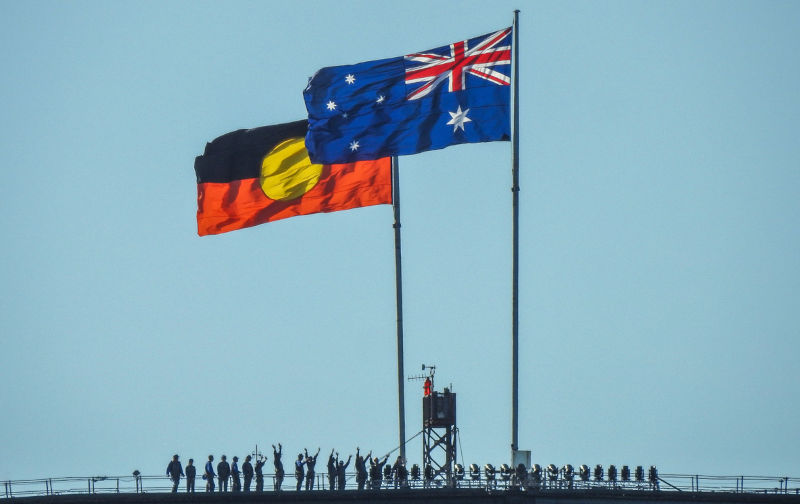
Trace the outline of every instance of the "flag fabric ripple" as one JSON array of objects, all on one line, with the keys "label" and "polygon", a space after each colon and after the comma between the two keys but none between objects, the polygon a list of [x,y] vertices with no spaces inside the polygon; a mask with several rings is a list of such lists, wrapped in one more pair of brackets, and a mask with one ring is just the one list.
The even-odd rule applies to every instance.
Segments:
[{"label": "flag fabric ripple", "polygon": [[311,160],[316,163],[340,163],[417,153],[463,143],[510,140],[510,97],[512,29],[509,27],[495,32],[433,49],[403,56],[348,65],[322,68],[310,80],[304,93],[309,123],[305,144]]},{"label": "flag fabric ripple", "polygon": [[290,217],[321,212],[330,212],[380,204],[391,204],[391,158],[340,164],[314,164],[309,160],[304,144],[308,121],[302,120],[294,122],[231,132],[221,136],[206,145],[205,152],[195,160],[198,208],[197,215],[198,234],[202,236],[222,233]]}]

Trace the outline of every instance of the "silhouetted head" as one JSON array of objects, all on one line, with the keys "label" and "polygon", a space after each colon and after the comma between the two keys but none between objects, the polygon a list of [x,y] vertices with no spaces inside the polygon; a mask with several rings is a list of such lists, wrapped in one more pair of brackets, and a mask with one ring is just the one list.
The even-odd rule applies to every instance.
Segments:
[{"label": "silhouetted head", "polygon": [[226,461],[226,455],[223,454],[221,457],[222,462],[223,461]]},{"label": "silhouetted head", "polygon": [[239,461],[238,456],[234,456],[233,459],[234,462],[238,461],[238,459]]},{"label": "silhouetted head", "polygon": [[193,460],[191,457],[188,462],[189,465],[192,465],[193,464]]},{"label": "silhouetted head", "polygon": [[208,458],[209,461],[213,461],[214,459],[213,455],[209,455]]},{"label": "silhouetted head", "polygon": [[375,463],[377,464],[379,461],[378,457],[375,457],[374,460]]},{"label": "silhouetted head", "polygon": [[249,455],[247,455],[245,460],[249,462],[251,460],[251,456]]},{"label": "silhouetted head", "polygon": [[342,460],[340,460],[338,464],[340,465],[338,466],[342,466],[344,465],[344,461]]},{"label": "silhouetted head", "polygon": [[173,454],[173,460],[177,461],[179,459],[179,455],[175,454],[174,456]]},{"label": "silhouetted head", "polygon": [[298,454],[298,460],[302,460],[303,456],[303,454]]}]

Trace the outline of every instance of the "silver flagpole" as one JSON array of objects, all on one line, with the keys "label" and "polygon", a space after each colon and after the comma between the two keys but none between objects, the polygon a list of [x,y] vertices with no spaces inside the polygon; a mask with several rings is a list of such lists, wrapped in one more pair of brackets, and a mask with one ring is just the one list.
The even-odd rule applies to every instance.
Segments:
[{"label": "silver flagpole", "polygon": [[405,419],[404,398],[403,327],[402,304],[402,286],[400,216],[400,201],[399,170],[398,156],[393,156],[392,161],[392,198],[394,217],[395,257],[396,275],[396,300],[397,322],[397,349],[398,393],[399,437],[400,456],[405,460],[406,456],[405,443]]},{"label": "silver flagpole", "polygon": [[512,207],[512,320],[512,431],[511,439],[512,461],[514,460],[514,454],[518,448],[518,377],[519,365],[518,346],[519,316],[518,302],[519,254],[519,122],[518,82],[519,44],[518,40],[519,28],[518,19],[520,10],[514,10],[513,35],[513,113],[512,144],[512,196],[513,200]]}]

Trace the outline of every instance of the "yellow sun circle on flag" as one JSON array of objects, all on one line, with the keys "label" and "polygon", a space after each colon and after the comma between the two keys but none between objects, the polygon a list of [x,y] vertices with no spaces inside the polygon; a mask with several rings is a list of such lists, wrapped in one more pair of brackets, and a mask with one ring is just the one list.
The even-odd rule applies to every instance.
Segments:
[{"label": "yellow sun circle on flag", "polygon": [[303,195],[312,189],[318,183],[324,165],[311,163],[304,142],[304,138],[293,138],[283,141],[276,146],[262,160],[260,179],[261,188],[270,199],[281,201],[293,200]]}]

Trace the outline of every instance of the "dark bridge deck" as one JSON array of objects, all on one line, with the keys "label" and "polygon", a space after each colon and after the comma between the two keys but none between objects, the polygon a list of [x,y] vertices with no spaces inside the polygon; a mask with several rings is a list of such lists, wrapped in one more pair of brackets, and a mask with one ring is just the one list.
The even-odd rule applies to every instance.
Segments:
[{"label": "dark bridge deck", "polygon": [[686,504],[707,503],[744,504],[800,504],[800,494],[771,493],[648,491],[636,491],[605,489],[556,490],[521,491],[517,490],[455,489],[441,488],[385,491],[335,491],[240,493],[181,493],[85,494],[15,497],[10,499],[26,504],[376,504],[557,504]]}]

